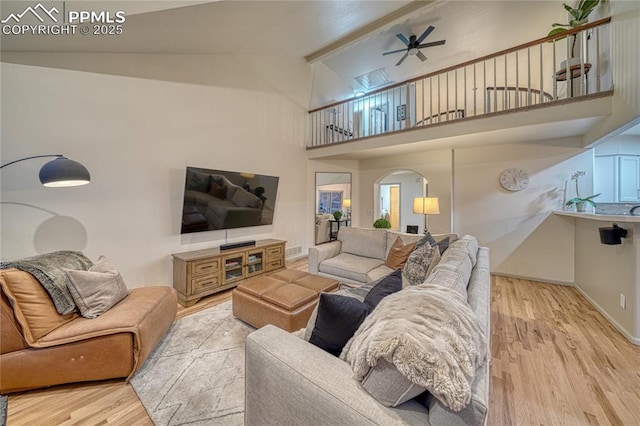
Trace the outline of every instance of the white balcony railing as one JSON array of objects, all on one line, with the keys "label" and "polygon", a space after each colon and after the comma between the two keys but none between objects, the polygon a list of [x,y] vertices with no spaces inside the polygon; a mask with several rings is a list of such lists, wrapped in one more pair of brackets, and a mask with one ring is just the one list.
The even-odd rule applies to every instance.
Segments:
[{"label": "white balcony railing", "polygon": [[610,35],[610,18],[606,18],[553,37],[544,38],[372,92],[364,96],[347,100],[310,111],[310,141],[308,147],[317,147],[375,136],[398,131],[404,131],[476,116],[514,110],[607,91],[614,88],[610,68],[605,64],[611,64]]}]

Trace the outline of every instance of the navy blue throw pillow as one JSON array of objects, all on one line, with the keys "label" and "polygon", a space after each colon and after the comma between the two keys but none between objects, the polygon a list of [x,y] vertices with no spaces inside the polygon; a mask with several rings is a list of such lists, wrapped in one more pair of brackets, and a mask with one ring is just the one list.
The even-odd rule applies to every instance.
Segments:
[{"label": "navy blue throw pillow", "polygon": [[309,342],[330,353],[335,356],[339,356],[343,348],[365,319],[370,311],[369,307],[355,298],[351,297],[327,293],[321,293],[319,299],[316,323]]},{"label": "navy blue throw pillow", "polygon": [[383,298],[402,289],[402,270],[398,269],[378,282],[367,295],[364,300],[364,303],[372,310],[378,305]]}]

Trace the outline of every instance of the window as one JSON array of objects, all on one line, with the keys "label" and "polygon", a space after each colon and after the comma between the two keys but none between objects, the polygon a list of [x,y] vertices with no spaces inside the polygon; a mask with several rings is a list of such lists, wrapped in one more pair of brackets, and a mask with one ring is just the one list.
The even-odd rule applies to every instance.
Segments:
[{"label": "window", "polygon": [[318,213],[332,213],[336,211],[341,211],[342,209],[343,191],[319,191],[319,209]]}]

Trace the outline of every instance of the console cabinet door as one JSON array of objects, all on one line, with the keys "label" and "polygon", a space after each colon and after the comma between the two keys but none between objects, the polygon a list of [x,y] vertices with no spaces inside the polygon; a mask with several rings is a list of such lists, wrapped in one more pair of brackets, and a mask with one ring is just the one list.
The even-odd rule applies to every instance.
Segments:
[{"label": "console cabinet door", "polygon": [[246,278],[250,277],[264,273],[265,265],[265,254],[264,250],[260,249],[252,250],[247,252],[246,267]]},{"label": "console cabinet door", "polygon": [[246,262],[246,253],[239,253],[235,254],[229,255],[223,257],[223,267],[224,283],[226,284],[241,280],[245,278],[245,270],[244,266]]}]

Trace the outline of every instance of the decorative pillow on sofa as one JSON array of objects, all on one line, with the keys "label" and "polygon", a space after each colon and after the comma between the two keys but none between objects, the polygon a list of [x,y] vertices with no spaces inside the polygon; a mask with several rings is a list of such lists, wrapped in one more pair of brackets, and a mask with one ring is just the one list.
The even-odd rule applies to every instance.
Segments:
[{"label": "decorative pillow on sofa", "polygon": [[410,243],[405,245],[402,240],[401,236],[398,236],[392,246],[388,254],[385,265],[393,269],[399,269],[403,268],[409,256],[414,250],[417,243]]},{"label": "decorative pillow on sofa", "polygon": [[372,310],[378,305],[383,298],[402,289],[402,271],[398,269],[378,282],[371,290],[364,299],[364,303]]},{"label": "decorative pillow on sofa", "polygon": [[45,335],[64,324],[79,317],[76,312],[63,315],[58,313],[48,293],[39,281],[32,274],[13,268],[0,270],[0,284],[4,293],[11,302],[16,318],[22,329],[23,334],[28,343],[32,344]]},{"label": "decorative pillow on sofa", "polygon": [[440,253],[437,246],[432,247],[427,243],[415,249],[409,256],[403,269],[403,273],[408,285],[415,285],[422,284],[426,279],[433,268],[437,264],[440,259]]},{"label": "decorative pillow on sofa", "polygon": [[[300,337],[339,357],[343,347],[349,340],[365,318],[378,304],[384,297],[402,289],[401,271],[397,270],[375,282],[359,287],[339,290],[333,293],[321,293],[319,302],[310,317],[304,332]],[[360,317],[363,312],[364,316]]]},{"label": "decorative pillow on sofa", "polygon": [[321,293],[318,305],[316,322],[309,342],[334,355],[339,357],[344,346],[353,335],[369,313],[370,309],[366,304],[352,297],[327,293]]},{"label": "decorative pillow on sofa", "polygon": [[127,296],[128,290],[124,281],[114,265],[109,262],[104,256],[100,256],[97,262],[87,271],[82,271],[66,269],[68,284],[69,289],[79,309],[82,316],[86,318],[94,318],[102,314]]},{"label": "decorative pillow on sofa", "polygon": [[220,185],[215,182],[216,181],[211,181],[210,187],[208,193],[213,196],[220,199],[225,199],[226,197],[227,192],[228,188],[226,185]]}]

